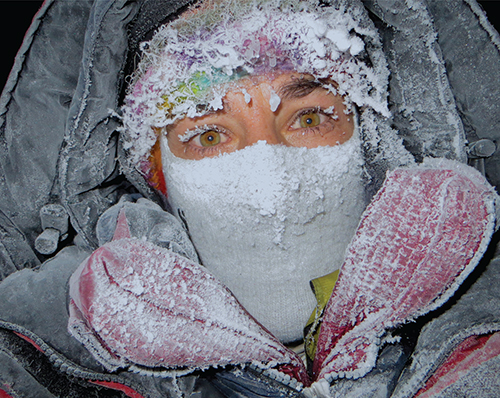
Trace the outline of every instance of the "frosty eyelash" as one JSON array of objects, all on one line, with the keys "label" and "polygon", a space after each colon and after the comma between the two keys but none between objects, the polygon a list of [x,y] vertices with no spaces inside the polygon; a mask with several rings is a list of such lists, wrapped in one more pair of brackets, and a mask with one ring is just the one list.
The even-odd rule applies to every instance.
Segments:
[{"label": "frosty eyelash", "polygon": [[334,105],[331,106],[323,110],[324,113],[328,115],[333,115],[335,110],[335,109]]},{"label": "frosty eyelash", "polygon": [[205,125],[201,125],[203,126],[198,126],[192,129],[190,129],[181,134],[178,135],[180,142],[184,143],[190,141],[192,138],[204,133],[209,130],[212,130],[219,131],[218,129],[213,126]]},{"label": "frosty eyelash", "polygon": [[335,109],[335,106],[331,106],[323,110],[323,113],[328,116],[333,120],[335,120],[335,121],[339,119],[339,117]]}]

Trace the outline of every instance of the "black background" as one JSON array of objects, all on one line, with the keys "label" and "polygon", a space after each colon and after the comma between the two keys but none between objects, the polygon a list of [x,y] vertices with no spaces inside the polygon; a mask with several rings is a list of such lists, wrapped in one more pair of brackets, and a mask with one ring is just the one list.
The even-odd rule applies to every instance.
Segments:
[{"label": "black background", "polygon": [[[0,24],[1,50],[2,52],[0,64],[0,87],[3,87],[14,62],[14,58],[22,42],[24,35],[30,24],[35,14],[41,6],[44,1],[36,1],[24,0],[10,1],[0,0]],[[490,21],[499,31],[500,14],[498,9],[500,5],[500,0],[484,0],[479,2],[485,10]],[[79,1],[77,0],[67,0],[70,1]]]}]

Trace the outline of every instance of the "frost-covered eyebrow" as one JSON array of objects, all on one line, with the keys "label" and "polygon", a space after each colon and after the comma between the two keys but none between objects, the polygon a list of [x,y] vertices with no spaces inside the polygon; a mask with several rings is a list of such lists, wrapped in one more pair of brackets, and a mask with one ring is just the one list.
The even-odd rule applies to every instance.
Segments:
[{"label": "frost-covered eyebrow", "polygon": [[284,99],[302,98],[306,96],[312,92],[316,89],[322,86],[322,83],[316,80],[310,79],[295,79],[290,82],[280,87],[278,91],[279,96]]}]

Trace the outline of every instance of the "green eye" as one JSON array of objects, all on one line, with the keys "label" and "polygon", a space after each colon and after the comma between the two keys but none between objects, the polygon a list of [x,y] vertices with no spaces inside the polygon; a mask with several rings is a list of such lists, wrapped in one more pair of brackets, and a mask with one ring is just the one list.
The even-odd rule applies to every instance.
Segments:
[{"label": "green eye", "polygon": [[319,125],[321,122],[320,115],[316,112],[309,112],[300,116],[300,124],[301,128],[315,127]]},{"label": "green eye", "polygon": [[204,147],[208,147],[218,145],[221,141],[221,134],[218,132],[214,130],[210,130],[203,133],[199,135],[200,144]]}]

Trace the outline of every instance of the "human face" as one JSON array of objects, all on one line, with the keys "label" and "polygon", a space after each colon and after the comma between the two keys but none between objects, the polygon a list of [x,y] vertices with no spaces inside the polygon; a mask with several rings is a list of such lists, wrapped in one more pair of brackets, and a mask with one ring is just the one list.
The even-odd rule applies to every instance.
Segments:
[{"label": "human face", "polygon": [[[277,75],[270,74],[241,80],[233,85],[223,100],[223,109],[201,117],[191,118],[186,117],[168,128],[167,140],[171,152],[177,157],[195,160],[235,151],[254,144],[259,141],[265,141],[269,144],[311,148],[322,146],[333,146],[343,144],[351,138],[354,131],[354,122],[352,114],[347,113],[343,96],[332,94],[310,76],[297,73],[285,73]],[[281,101],[273,113],[270,101],[273,95],[278,95]]]}]

